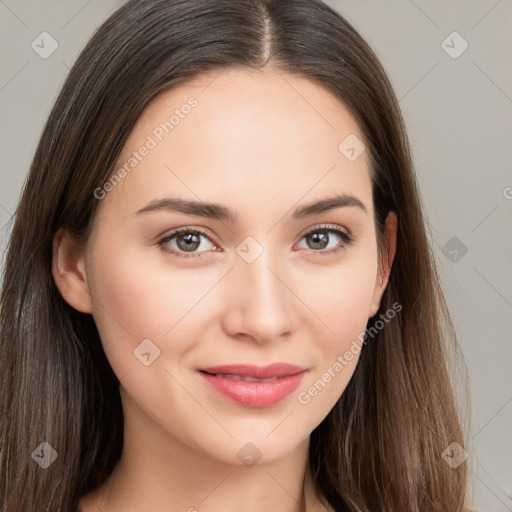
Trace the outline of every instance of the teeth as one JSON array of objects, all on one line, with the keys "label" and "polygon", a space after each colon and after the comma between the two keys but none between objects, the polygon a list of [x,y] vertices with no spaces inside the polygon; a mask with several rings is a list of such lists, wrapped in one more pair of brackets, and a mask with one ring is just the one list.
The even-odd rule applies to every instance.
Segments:
[{"label": "teeth", "polygon": [[223,377],[246,382],[272,382],[277,380],[278,378],[279,377],[275,376],[271,378],[260,379],[247,376],[234,375],[230,374],[214,374],[218,377]]}]

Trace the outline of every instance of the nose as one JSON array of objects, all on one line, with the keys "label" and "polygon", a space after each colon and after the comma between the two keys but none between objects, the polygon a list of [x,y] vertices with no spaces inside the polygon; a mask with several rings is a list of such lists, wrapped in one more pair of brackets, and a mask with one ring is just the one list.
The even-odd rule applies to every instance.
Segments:
[{"label": "nose", "polygon": [[229,335],[240,338],[249,338],[261,344],[268,343],[286,336],[293,328],[295,318],[292,305],[293,294],[289,287],[282,265],[278,265],[277,260],[268,258],[267,251],[263,252],[255,261],[249,263],[242,258],[237,257],[233,271],[229,273],[226,293],[228,298],[227,303],[228,307],[224,312],[224,328]]}]

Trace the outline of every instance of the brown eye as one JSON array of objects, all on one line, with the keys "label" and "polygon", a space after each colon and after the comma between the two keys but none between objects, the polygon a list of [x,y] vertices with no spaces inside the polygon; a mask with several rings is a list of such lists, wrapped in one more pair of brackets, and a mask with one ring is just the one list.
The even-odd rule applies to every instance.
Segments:
[{"label": "brown eye", "polygon": [[[216,249],[216,247],[209,238],[208,234],[197,229],[181,228],[171,233],[158,242],[158,245],[165,251],[174,255],[184,257],[201,257],[203,252],[207,252],[212,249]],[[201,251],[196,250],[200,248],[205,249]]]},{"label": "brown eye", "polygon": [[304,235],[302,239],[306,241],[307,249],[311,249],[313,252],[327,255],[332,254],[351,244],[353,241],[353,236],[347,232],[340,229],[328,226],[321,226],[311,230]]},{"label": "brown eye", "polygon": [[309,234],[305,237],[309,244],[312,249],[324,249],[327,245],[330,239],[328,232],[314,232]]},{"label": "brown eye", "polygon": [[180,234],[176,236],[176,243],[178,247],[186,252],[192,252],[197,249],[200,245],[201,242],[200,237],[201,236],[194,233],[190,233],[186,234]]}]

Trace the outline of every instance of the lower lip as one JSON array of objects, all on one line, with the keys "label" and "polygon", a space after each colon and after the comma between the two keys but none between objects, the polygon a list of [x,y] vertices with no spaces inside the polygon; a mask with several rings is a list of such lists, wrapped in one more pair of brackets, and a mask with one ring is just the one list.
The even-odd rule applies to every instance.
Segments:
[{"label": "lower lip", "polygon": [[199,372],[212,388],[221,394],[237,404],[249,407],[266,407],[271,406],[279,402],[295,390],[299,385],[306,372],[306,370],[296,374],[279,378],[271,382],[247,382],[213,375],[203,372]]}]

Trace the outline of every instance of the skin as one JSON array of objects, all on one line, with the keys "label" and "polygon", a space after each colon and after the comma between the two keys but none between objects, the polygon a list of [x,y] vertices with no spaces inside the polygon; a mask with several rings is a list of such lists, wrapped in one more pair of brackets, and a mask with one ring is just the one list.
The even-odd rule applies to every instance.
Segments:
[{"label": "skin", "polygon": [[[387,251],[386,264],[379,266],[367,151],[351,162],[337,148],[349,133],[363,139],[356,123],[341,102],[321,86],[302,78],[266,67],[264,72],[226,70],[208,73],[157,97],[139,118],[115,167],[121,167],[161,122],[193,96],[199,102],[126,177],[101,199],[92,234],[83,251],[65,230],[59,230],[54,241],[53,277],[65,300],[79,311],[93,314],[110,364],[119,379],[125,420],[125,440],[121,459],[104,486],[81,499],[81,512],[188,511],[298,511],[303,486],[307,510],[328,510],[314,493],[308,462],[309,436],[331,410],[349,382],[358,360],[358,353],[305,405],[298,400],[350,347],[378,309],[387,282],[396,247],[397,216],[390,212],[386,225]],[[208,387],[197,373],[196,367],[240,363],[263,365],[284,361],[309,369],[298,389],[271,407],[252,408],[231,402]],[[224,204],[239,216],[237,223],[168,211],[134,215],[151,200],[173,197]],[[157,241],[179,227],[202,228],[210,235],[192,249],[201,257],[186,258],[164,251]],[[295,221],[291,215],[296,208],[343,192],[357,197],[368,211],[349,205]],[[338,235],[329,234],[329,247],[321,249],[304,234],[324,224],[352,232],[356,240],[347,246]],[[134,350],[146,338],[160,349],[160,356],[147,367],[134,356]],[[250,264],[235,251],[249,235],[258,242],[264,251]],[[258,463],[248,468],[236,454],[249,441],[262,453]],[[188,255],[175,239],[167,246]],[[331,248],[342,245],[340,252],[320,255]]]}]

